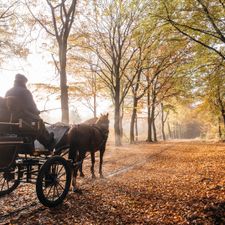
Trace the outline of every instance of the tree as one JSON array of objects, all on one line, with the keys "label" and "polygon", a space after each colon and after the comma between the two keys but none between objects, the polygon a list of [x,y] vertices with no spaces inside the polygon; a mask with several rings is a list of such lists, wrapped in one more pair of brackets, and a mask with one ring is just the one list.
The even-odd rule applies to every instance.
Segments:
[{"label": "tree", "polygon": [[26,30],[24,25],[22,23],[19,18],[20,18],[21,13],[19,13],[20,6],[19,1],[15,1],[9,0],[9,1],[1,3],[0,6],[0,44],[1,48],[0,53],[1,64],[9,59],[15,56],[26,57],[29,52],[25,45]]},{"label": "tree", "polygon": [[[153,78],[148,93],[147,103],[148,107],[148,134],[147,141],[151,142],[152,141],[157,141],[156,127],[155,125],[156,113],[155,115],[156,108],[160,103],[172,97],[184,94],[189,86],[183,85],[185,79],[187,81],[187,77],[183,72],[182,74],[182,69],[181,65],[187,63],[188,57],[186,53],[188,47],[182,47],[181,41],[177,41],[177,43],[173,42],[166,42],[160,46],[159,45],[158,52],[158,56],[155,51],[156,57],[154,61],[154,65],[151,73]],[[165,51],[168,54],[164,54]]]},{"label": "tree", "polygon": [[171,111],[175,113],[176,112],[175,110],[175,106],[174,106],[170,104],[164,104],[162,101],[161,103],[161,127],[162,137],[165,142],[166,138],[165,129],[165,124],[169,116],[169,114]]},{"label": "tree", "polygon": [[87,50],[82,44],[83,42],[83,36],[80,41],[79,38],[76,38],[77,42],[76,43],[77,48],[76,49],[76,53],[75,51],[71,51],[69,55],[69,71],[78,75],[77,77],[76,75],[77,80],[74,84],[70,83],[70,92],[72,97],[77,97],[78,101],[81,103],[88,109],[93,113],[93,117],[97,117],[97,109],[98,105],[97,100],[101,95],[101,93],[103,89],[103,85],[96,72],[96,68],[95,64],[98,65],[98,63],[93,55],[92,52],[88,51]]},{"label": "tree", "polygon": [[225,82],[225,78],[224,73],[225,65],[222,60],[218,61],[218,60],[213,63],[207,64],[203,66],[199,66],[196,70],[196,74],[195,75],[197,79],[197,80],[195,85],[197,88],[196,94],[198,95],[199,102],[198,107],[201,112],[206,111],[208,111],[212,118],[210,121],[213,125],[218,123],[218,132],[220,133],[221,132],[221,139],[225,132],[222,132],[224,130],[220,127],[221,121],[223,124],[224,129],[225,127],[225,88],[224,84]]},{"label": "tree", "polygon": [[174,0],[172,1],[161,1],[161,6],[157,9],[161,9],[160,14],[156,13],[158,18],[162,19],[165,26],[169,25],[182,36],[187,38],[192,41],[192,48],[190,54],[193,54],[193,62],[188,70],[192,72],[192,77],[196,80],[195,89],[199,89],[196,93],[200,99],[201,110],[207,111],[214,115],[214,123],[218,123],[218,121],[224,120],[224,90],[223,86],[224,80],[224,73],[221,73],[225,66],[224,62],[225,56],[225,34],[224,36],[225,28],[225,21],[224,16],[225,12],[224,1],[216,0],[211,1],[207,0],[200,0],[178,1]]},{"label": "tree", "polygon": [[146,92],[149,88],[151,84],[151,83],[146,76],[149,76],[145,73],[148,72],[151,67],[147,62],[149,61],[149,57],[152,50],[152,46],[155,41],[151,34],[147,34],[140,32],[142,33],[138,35],[136,42],[137,48],[137,54],[132,65],[132,67],[131,71],[133,74],[134,79],[131,86],[132,95],[133,99],[133,103],[131,119],[130,126],[130,143],[134,143],[134,137],[135,121],[136,123],[136,134],[137,132],[137,112],[139,100],[144,97],[144,96]]},{"label": "tree", "polygon": [[115,107],[114,114],[115,124],[114,122],[115,138],[115,145],[121,145],[121,107],[134,79],[135,78],[129,75],[129,67],[135,54],[136,54],[137,48],[132,45],[133,38],[132,34],[137,27],[138,21],[140,19],[143,6],[139,1],[107,1],[109,2],[102,1],[94,4],[95,10],[95,17],[91,24],[93,24],[90,34],[91,40],[89,48],[93,51],[99,60],[99,64],[97,65],[96,71],[105,84],[109,91]]},{"label": "tree", "polygon": [[[62,122],[69,123],[69,116],[68,97],[67,74],[66,69],[67,63],[68,41],[71,29],[74,21],[76,8],[77,4],[77,0],[72,0],[68,1],[64,0],[57,2],[48,0],[40,2],[44,5],[41,9],[41,5],[39,0],[36,6],[39,10],[40,7],[39,15],[37,15],[36,10],[32,9],[31,10],[32,2],[25,2],[28,8],[33,17],[41,26],[46,32],[56,40],[58,47],[58,58],[59,64],[55,59],[55,64],[58,71],[60,75],[61,102],[62,114]],[[44,2],[47,3],[47,8],[44,4]],[[48,9],[50,11],[50,17]]]},{"label": "tree", "polygon": [[225,9],[223,1],[219,0],[198,0],[180,1],[174,0],[170,1],[162,0],[164,14],[160,15],[157,15],[171,25],[173,28],[186,37],[222,58],[224,61],[225,57],[225,50],[224,46],[225,42],[225,37],[224,33],[225,29],[225,18],[224,20]]}]

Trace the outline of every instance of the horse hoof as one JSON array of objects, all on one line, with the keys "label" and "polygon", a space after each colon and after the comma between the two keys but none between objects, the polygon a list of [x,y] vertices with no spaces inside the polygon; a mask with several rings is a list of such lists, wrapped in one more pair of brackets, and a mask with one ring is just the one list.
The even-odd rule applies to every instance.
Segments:
[{"label": "horse hoof", "polygon": [[74,193],[82,194],[82,190],[74,187],[73,190]]},{"label": "horse hoof", "polygon": [[105,177],[102,175],[100,175],[100,179],[104,179]]},{"label": "horse hoof", "polygon": [[93,180],[97,178],[96,177],[95,175],[92,175],[92,178]]},{"label": "horse hoof", "polygon": [[80,174],[80,177],[84,178],[86,176],[83,174],[84,173]]}]

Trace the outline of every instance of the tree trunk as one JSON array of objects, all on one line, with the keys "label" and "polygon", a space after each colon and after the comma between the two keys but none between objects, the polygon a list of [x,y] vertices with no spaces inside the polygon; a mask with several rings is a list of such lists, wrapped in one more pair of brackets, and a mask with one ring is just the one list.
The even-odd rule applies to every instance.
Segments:
[{"label": "tree trunk", "polygon": [[172,131],[173,135],[173,139],[176,139],[177,138],[176,131],[176,127],[174,121],[172,126],[173,130],[173,133]]},{"label": "tree trunk", "polygon": [[115,121],[114,125],[115,137],[115,144],[116,146],[120,146],[121,145],[121,141],[120,128],[120,107],[117,105],[115,105]]},{"label": "tree trunk", "polygon": [[223,96],[221,92],[220,86],[217,86],[217,87],[218,94],[217,92],[218,96],[217,102],[218,101],[221,113],[221,115],[223,119],[224,129],[225,127],[225,114],[224,101],[222,96]]},{"label": "tree trunk", "polygon": [[[147,142],[153,142],[152,137],[152,127],[151,112],[151,102],[150,87],[147,93],[147,99],[148,115],[148,119],[147,117],[148,123],[148,131]],[[149,78],[150,77],[147,77],[148,85],[150,81]]]},{"label": "tree trunk", "polygon": [[120,106],[120,132],[121,144],[122,142],[124,133],[123,132],[123,123],[124,109],[124,102],[122,102],[122,104]]},{"label": "tree trunk", "polygon": [[66,61],[67,47],[66,43],[63,43],[63,44],[59,46],[59,53],[60,71],[60,81],[61,97],[61,101],[62,117],[61,119],[63,123],[69,124],[69,115],[68,98],[68,89],[67,82],[66,65]]},{"label": "tree trunk", "polygon": [[224,129],[225,127],[225,110],[223,109],[222,108],[221,112],[223,119]]},{"label": "tree trunk", "polygon": [[120,131],[120,135],[121,141],[122,143],[123,135],[123,123],[122,125],[123,120],[123,116],[121,114],[120,119],[119,125]]},{"label": "tree trunk", "polygon": [[179,137],[181,140],[182,136],[182,128],[180,123],[179,125]]},{"label": "tree trunk", "polygon": [[164,114],[163,103],[161,103],[161,121],[162,131],[162,135],[164,142],[166,140],[165,131],[165,125],[164,127],[165,124],[165,120],[164,122],[165,118],[164,120]]},{"label": "tree trunk", "polygon": [[93,111],[94,117],[95,119],[97,116],[97,109],[96,98],[96,94],[94,94],[94,98],[93,101],[94,101],[93,105],[94,113]]},{"label": "tree trunk", "polygon": [[120,89],[119,76],[117,79],[116,85],[117,83],[115,90],[115,113],[114,118],[115,122],[114,123],[115,139],[115,145],[117,146],[121,146],[121,139],[120,124],[121,120],[120,122]]},{"label": "tree trunk", "polygon": [[97,84],[96,73],[93,68],[92,64],[91,63],[90,68],[92,72],[92,76],[91,83],[93,98],[93,110],[92,110],[94,118],[98,117],[97,116]]},{"label": "tree trunk", "polygon": [[154,141],[157,142],[158,141],[157,138],[157,133],[155,123],[155,119],[152,120],[153,133],[154,137]]},{"label": "tree trunk", "polygon": [[153,139],[156,143],[157,141],[157,135],[155,123],[155,104],[156,100],[154,95],[152,103],[152,110],[151,117],[153,132]]},{"label": "tree trunk", "polygon": [[136,136],[135,141],[138,141],[138,118],[136,113],[135,127],[135,138]]},{"label": "tree trunk", "polygon": [[94,72],[92,67],[91,66],[92,74],[92,83],[93,99],[93,110],[94,118],[98,117],[97,116],[97,84],[96,73]]},{"label": "tree trunk", "polygon": [[151,110],[149,106],[148,109],[148,133],[147,142],[153,142],[152,135],[152,123],[151,114]]},{"label": "tree trunk", "polygon": [[171,123],[167,122],[168,130],[170,140],[172,138],[172,134],[170,126],[170,124]]},{"label": "tree trunk", "polygon": [[221,120],[219,116],[218,118],[218,129],[219,139],[222,140],[222,133],[221,124]]},{"label": "tree trunk", "polygon": [[130,143],[134,143],[134,133],[135,121],[137,114],[137,99],[134,95],[133,100],[133,106],[131,119],[130,126]]}]

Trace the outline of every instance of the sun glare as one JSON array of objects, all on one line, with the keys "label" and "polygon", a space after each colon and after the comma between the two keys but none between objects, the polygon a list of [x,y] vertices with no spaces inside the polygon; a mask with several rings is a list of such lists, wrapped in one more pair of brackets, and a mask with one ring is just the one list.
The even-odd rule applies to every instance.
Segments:
[{"label": "sun glare", "polygon": [[4,97],[6,92],[13,84],[14,76],[8,75],[5,73],[3,74],[2,72],[0,75],[0,86],[1,84],[0,95],[2,97]]}]

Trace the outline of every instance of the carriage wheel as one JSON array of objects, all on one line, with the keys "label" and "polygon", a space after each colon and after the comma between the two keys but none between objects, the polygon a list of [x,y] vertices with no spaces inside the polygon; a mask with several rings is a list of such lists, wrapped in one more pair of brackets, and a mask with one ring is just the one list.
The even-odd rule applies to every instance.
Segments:
[{"label": "carriage wheel", "polygon": [[37,178],[36,187],[37,196],[40,202],[44,205],[48,207],[54,207],[62,203],[66,196],[69,190],[71,179],[71,173],[70,166],[66,160],[60,156],[54,156],[50,158],[43,164],[43,165],[40,170]]},{"label": "carriage wheel", "polygon": [[0,196],[3,196],[10,193],[15,190],[18,186],[20,182],[20,170],[17,165],[14,165],[9,168],[1,170],[0,171]]}]

